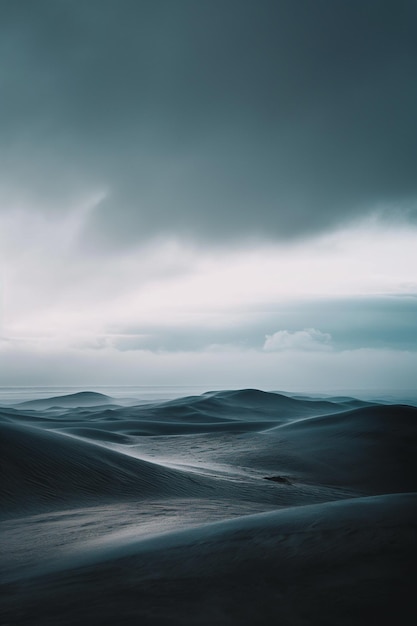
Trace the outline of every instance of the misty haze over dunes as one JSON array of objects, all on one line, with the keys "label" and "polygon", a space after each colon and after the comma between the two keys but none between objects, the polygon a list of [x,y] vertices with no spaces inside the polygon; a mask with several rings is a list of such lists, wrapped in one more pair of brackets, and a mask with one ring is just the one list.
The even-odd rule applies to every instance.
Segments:
[{"label": "misty haze over dunes", "polygon": [[417,495],[417,407],[373,402],[343,396],[316,398],[248,389],[214,392],[146,403],[95,392],[82,392],[16,402],[0,409],[2,574],[1,594],[4,623],[33,625],[64,624],[242,624],[368,624],[370,619],[391,619],[401,623],[416,612],[413,597]]}]

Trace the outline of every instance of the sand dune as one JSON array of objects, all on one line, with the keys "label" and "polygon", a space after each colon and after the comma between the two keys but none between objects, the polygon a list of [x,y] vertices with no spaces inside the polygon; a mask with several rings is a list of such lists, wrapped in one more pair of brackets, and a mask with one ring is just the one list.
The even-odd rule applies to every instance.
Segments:
[{"label": "sand dune", "polygon": [[293,455],[294,463],[299,460],[306,473],[330,484],[342,484],[361,489],[368,493],[385,493],[415,491],[417,487],[417,408],[394,405],[362,408],[339,414],[298,421],[269,431],[268,436],[274,435],[278,438],[280,447],[284,447],[287,452]]},{"label": "sand dune", "polygon": [[299,400],[280,394],[251,389],[244,390],[208,392],[202,395],[170,401],[147,409],[147,415],[188,419],[204,416],[204,418],[225,416],[229,419],[252,420],[257,419],[284,422],[295,417],[318,415],[336,412],[347,408],[336,403],[324,401]]},{"label": "sand dune", "polygon": [[76,393],[49,398],[32,400],[19,403],[18,407],[24,409],[33,409],[42,410],[54,407],[62,407],[67,408],[74,407],[95,406],[110,403],[112,399],[108,396],[104,394],[90,391]]},{"label": "sand dune", "polygon": [[417,408],[398,405],[371,405],[345,396],[323,400],[250,390],[208,392],[170,401],[125,406],[111,397],[89,392],[27,402],[0,410],[1,498],[4,568],[1,588],[3,624],[71,624],[228,625],[355,625],[384,620],[405,624],[405,614],[413,610],[412,593],[416,522]]},{"label": "sand dune", "polygon": [[92,443],[33,428],[1,425],[0,443],[2,466],[1,489],[2,515],[24,511],[36,512],[62,505],[66,502],[74,502],[78,505],[87,502],[96,502],[105,499],[117,499],[170,496],[198,496],[211,488],[206,479],[196,479],[183,472],[128,456]]},{"label": "sand dune", "polygon": [[409,494],[366,498],[295,508],[218,523],[147,539],[85,545],[83,550],[58,564],[51,570],[36,570],[16,588],[9,587],[5,605],[6,620],[10,618],[18,595],[20,603],[19,618],[30,624],[65,624],[110,623],[179,624],[292,624],[368,624],[370,619],[412,623],[415,612],[412,576],[417,549],[409,550],[416,528],[415,519],[416,495]]}]

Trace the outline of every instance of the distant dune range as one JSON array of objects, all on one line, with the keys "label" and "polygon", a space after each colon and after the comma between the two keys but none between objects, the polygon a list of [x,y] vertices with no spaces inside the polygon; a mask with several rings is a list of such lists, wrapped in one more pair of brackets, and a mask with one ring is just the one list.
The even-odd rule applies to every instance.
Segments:
[{"label": "distant dune range", "polygon": [[417,617],[413,599],[417,498],[417,407],[372,404],[345,397],[322,400],[249,390],[212,392],[159,403],[138,404],[91,392],[29,401],[0,409],[2,579],[2,624],[113,624],[188,625],[211,624],[355,625],[385,619],[407,624]]}]

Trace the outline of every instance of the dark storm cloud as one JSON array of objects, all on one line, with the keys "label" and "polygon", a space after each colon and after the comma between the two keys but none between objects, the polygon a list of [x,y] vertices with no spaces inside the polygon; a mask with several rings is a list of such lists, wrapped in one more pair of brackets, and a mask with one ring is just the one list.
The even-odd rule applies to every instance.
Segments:
[{"label": "dark storm cloud", "polygon": [[0,156],[3,206],[22,201],[48,211],[64,208],[91,191],[104,190],[108,193],[86,224],[85,240],[111,240],[121,245],[160,232],[221,238],[261,234],[277,237],[307,234],[340,223],[383,205],[406,211],[411,219],[415,218],[417,143],[417,14],[415,1],[261,0],[82,0],[0,0],[1,76],[0,129],[3,147]]}]

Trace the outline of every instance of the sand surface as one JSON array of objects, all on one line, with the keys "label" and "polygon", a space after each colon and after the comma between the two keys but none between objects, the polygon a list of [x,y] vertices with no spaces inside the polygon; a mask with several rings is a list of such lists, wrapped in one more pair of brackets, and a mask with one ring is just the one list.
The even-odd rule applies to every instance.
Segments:
[{"label": "sand surface", "polygon": [[190,625],[351,625],[384,622],[415,624],[417,617],[414,598],[417,518],[417,407],[371,403],[346,397],[320,399],[251,390],[211,392],[169,401],[140,404],[90,392],[27,401],[0,408],[1,498],[1,625],[109,624]]}]

